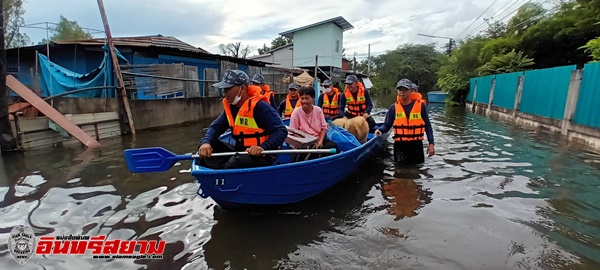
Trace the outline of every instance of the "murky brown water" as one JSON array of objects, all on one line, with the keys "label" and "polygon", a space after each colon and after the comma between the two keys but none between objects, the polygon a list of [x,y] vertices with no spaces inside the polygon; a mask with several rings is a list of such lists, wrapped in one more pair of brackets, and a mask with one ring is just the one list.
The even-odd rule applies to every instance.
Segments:
[{"label": "murky brown water", "polygon": [[[395,167],[387,155],[373,159],[349,179],[320,195],[300,204],[275,211],[222,211],[209,199],[202,199],[195,193],[198,185],[187,171],[191,162],[185,162],[165,173],[130,174],[123,160],[122,149],[133,147],[161,146],[180,154],[193,152],[207,122],[139,133],[134,140],[128,137],[103,140],[103,148],[88,151],[68,148],[29,152],[4,158],[0,166],[0,269],[273,269],[600,269],[600,156],[560,142],[559,138],[526,130],[469,113],[461,108],[447,108],[431,105],[430,109],[437,143],[437,154],[420,167]],[[164,260],[140,260],[126,259],[104,260],[92,259],[91,255],[34,257],[21,267],[8,253],[6,241],[12,227],[20,224],[30,225],[38,235],[105,234],[111,239],[164,239],[167,243]],[[377,97],[378,104],[389,105],[391,97]]]}]

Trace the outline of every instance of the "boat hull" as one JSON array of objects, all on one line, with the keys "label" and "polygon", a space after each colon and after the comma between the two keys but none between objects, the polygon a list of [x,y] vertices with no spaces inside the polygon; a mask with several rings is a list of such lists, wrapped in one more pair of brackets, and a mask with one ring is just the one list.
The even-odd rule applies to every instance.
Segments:
[{"label": "boat hull", "polygon": [[204,198],[211,198],[223,208],[234,208],[252,205],[284,205],[299,202],[314,196],[328,189],[350,175],[355,169],[366,161],[377,151],[384,148],[389,132],[380,136],[373,136],[369,134],[370,139],[360,146],[351,150],[330,156],[307,161],[253,168],[226,170],[216,170],[200,167],[195,159],[192,163],[192,174],[200,184],[198,194]]},{"label": "boat hull", "polygon": [[435,91],[437,92],[430,92],[426,95],[428,95],[428,102],[431,103],[445,103],[447,96],[447,94],[443,92],[439,92]]}]

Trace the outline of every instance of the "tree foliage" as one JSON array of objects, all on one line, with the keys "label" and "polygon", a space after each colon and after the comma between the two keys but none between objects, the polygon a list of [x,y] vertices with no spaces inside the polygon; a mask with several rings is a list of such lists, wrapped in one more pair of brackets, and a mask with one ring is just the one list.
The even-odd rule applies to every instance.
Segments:
[{"label": "tree foliage", "polygon": [[279,36],[271,41],[271,45],[270,47],[265,44],[263,44],[263,47],[258,49],[259,56],[260,55],[267,53],[266,52],[292,43],[292,39],[287,37]]},{"label": "tree foliage", "polygon": [[[70,21],[65,17],[61,15],[59,23],[55,26],[51,28],[51,32],[52,30],[54,35],[50,36],[50,40],[58,41],[63,40],[73,40],[90,39],[94,37],[88,32],[84,31],[82,27],[75,21]],[[39,44],[45,44],[49,42],[48,40],[44,39]]]},{"label": "tree foliage", "polygon": [[249,46],[243,47],[242,46],[241,42],[235,42],[237,43],[221,44],[219,45],[219,49],[221,54],[238,58],[245,58],[248,56],[249,52]]},{"label": "tree foliage", "polygon": [[425,45],[405,44],[393,50],[372,58],[372,62],[371,69],[374,76],[373,80],[375,92],[387,92],[394,89],[397,81],[403,78],[409,79],[419,84],[420,88],[426,91],[433,89],[437,80],[436,72],[440,67],[445,56],[436,50],[434,45]]},{"label": "tree foliage", "polygon": [[3,8],[4,24],[3,26],[5,30],[4,36],[6,48],[13,48],[26,46],[31,45],[30,38],[25,34],[20,32],[20,26],[24,25],[24,21],[23,17],[25,13],[23,6],[24,0],[3,0]]},{"label": "tree foliage", "polygon": [[494,74],[567,65],[582,65],[600,56],[599,42],[600,32],[600,0],[556,0],[551,8],[546,9],[538,3],[528,3],[521,6],[517,12],[504,27],[501,23],[494,23],[487,21],[488,29],[478,36],[462,41],[437,72],[438,78],[437,85],[452,96],[463,96],[468,91],[470,78],[488,74]]}]

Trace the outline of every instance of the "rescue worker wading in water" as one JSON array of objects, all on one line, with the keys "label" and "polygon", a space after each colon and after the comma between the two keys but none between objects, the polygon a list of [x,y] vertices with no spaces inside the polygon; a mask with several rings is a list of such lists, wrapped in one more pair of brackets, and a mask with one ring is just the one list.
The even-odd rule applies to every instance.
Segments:
[{"label": "rescue worker wading in water", "polygon": [[411,100],[410,95],[411,95],[412,83],[407,79],[402,79],[397,84],[397,102],[389,107],[384,124],[373,133],[378,136],[388,131],[393,127],[394,133],[394,159],[396,163],[411,164],[419,164],[424,162],[423,143],[425,133],[429,144],[427,148],[427,155],[432,157],[435,153],[434,140],[432,128],[427,112],[425,104],[420,100]]},{"label": "rescue worker wading in water", "polygon": [[[274,108],[266,102],[266,98],[257,91],[249,91],[250,79],[245,72],[238,70],[226,70],[222,81],[212,86],[223,89],[223,101],[224,111],[209,127],[198,150],[201,165],[207,167],[215,169],[229,169],[268,166],[274,164],[277,158],[273,155],[261,155],[263,150],[275,150],[282,145],[288,134],[287,130]],[[234,149],[217,138],[230,127],[235,143]],[[229,152],[234,151],[246,151],[250,155],[237,155],[229,157],[211,157],[213,152]]]},{"label": "rescue worker wading in water", "polygon": [[289,92],[285,100],[283,100],[280,104],[278,108],[279,115],[283,114],[283,119],[290,119],[293,111],[296,108],[301,107],[301,103],[299,101],[299,96],[298,91],[300,87],[298,84],[291,82],[293,83],[290,83],[288,88]]},{"label": "rescue worker wading in water", "polygon": [[325,94],[319,96],[317,104],[323,111],[324,116],[332,119],[339,115],[339,96],[340,94],[338,89],[332,86],[331,80],[325,80],[322,85],[323,85],[323,93]]},{"label": "rescue worker wading in water", "polygon": [[277,107],[274,96],[274,92],[270,91],[270,86],[264,83],[264,78],[263,76],[259,74],[255,74],[250,82],[254,85],[258,86],[262,89],[261,90],[260,94],[266,97],[269,104],[273,106],[274,109],[277,109]]},{"label": "rescue worker wading in water", "polygon": [[[340,94],[339,103],[339,108],[338,117],[347,117],[348,119],[360,116],[365,118],[369,126],[369,132],[371,132],[376,124],[374,120],[370,115],[373,106],[371,98],[369,93],[355,75],[348,75],[344,83],[346,85],[344,93]],[[348,109],[345,111],[347,105]]]}]

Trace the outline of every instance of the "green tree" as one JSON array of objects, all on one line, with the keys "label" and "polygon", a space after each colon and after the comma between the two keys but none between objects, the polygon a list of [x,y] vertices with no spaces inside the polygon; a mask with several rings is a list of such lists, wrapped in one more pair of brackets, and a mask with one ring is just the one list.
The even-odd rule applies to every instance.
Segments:
[{"label": "green tree", "polygon": [[581,48],[583,48],[590,54],[594,61],[600,61],[600,37],[598,37],[587,42],[586,45]]},{"label": "green tree", "polygon": [[[73,40],[90,39],[94,37],[88,32],[84,31],[80,25],[75,21],[70,21],[61,14],[59,23],[51,29],[54,33],[50,38],[50,40],[56,40],[54,41],[63,40]],[[43,39],[39,44],[45,44],[49,42],[49,40]]]},{"label": "green tree", "polygon": [[475,70],[484,64],[481,60],[479,56],[488,39],[480,36],[461,42],[456,50],[453,51],[450,57],[443,62],[437,73],[438,78],[437,85],[440,89],[448,94],[451,100],[459,100],[464,97],[468,89],[469,83],[469,79],[477,76],[477,71]]},{"label": "green tree", "polygon": [[261,55],[265,53],[270,50],[278,48],[292,43],[292,39],[287,37],[279,36],[271,41],[271,46],[269,47],[265,45],[267,44],[263,44],[263,47],[258,49],[258,54]]},{"label": "green tree", "polygon": [[542,19],[547,12],[544,8],[540,3],[530,3],[525,4],[520,7],[514,17],[510,19],[507,25],[507,29],[506,33],[511,36],[520,36],[530,27],[534,25]]},{"label": "green tree", "polygon": [[433,44],[428,45],[406,44],[393,50],[372,58],[372,72],[375,76],[373,78],[373,82],[375,86],[374,92],[387,92],[393,90],[398,80],[403,78],[407,78],[419,84],[420,88],[426,91],[434,89],[437,79],[436,71],[440,68],[444,55],[436,50]]},{"label": "green tree", "polygon": [[31,45],[30,38],[25,34],[20,32],[20,26],[24,25],[24,21],[23,16],[25,13],[23,6],[24,0],[3,0],[3,6],[4,24],[3,26],[5,30],[4,36],[6,48],[13,48],[26,46]]},{"label": "green tree", "polygon": [[529,58],[521,52],[516,52],[514,49],[507,53],[494,56],[491,60],[482,66],[477,69],[478,75],[483,76],[494,74],[508,73],[526,70],[529,67],[533,66],[534,62],[533,59]]}]

